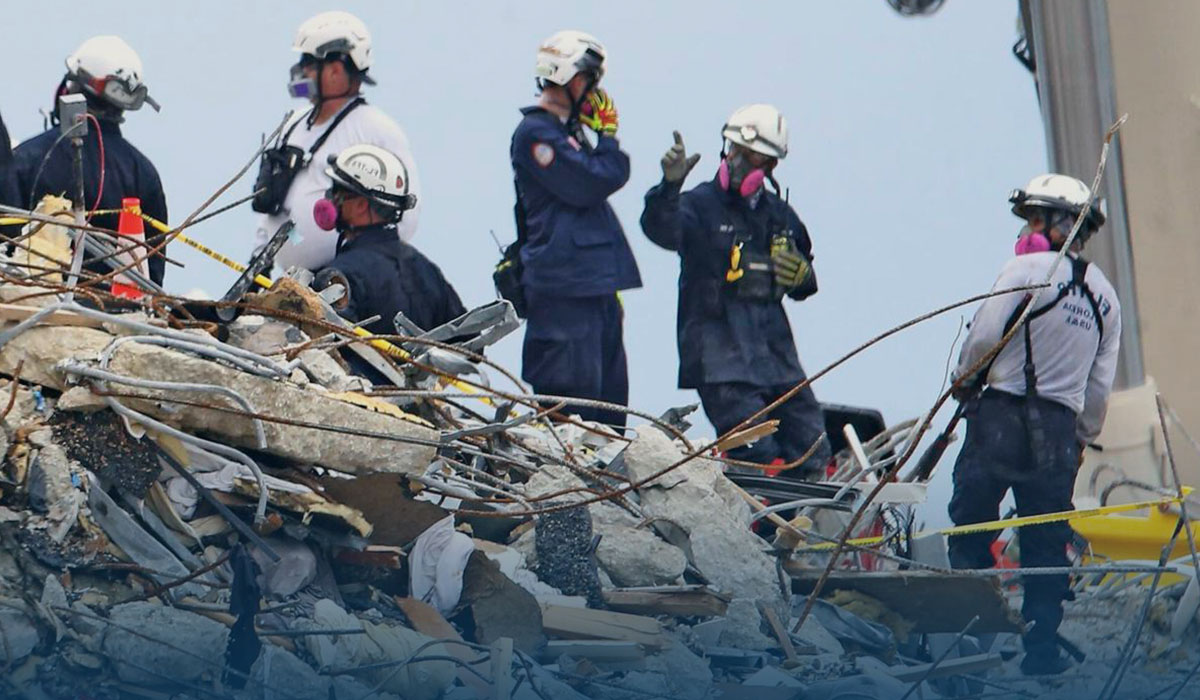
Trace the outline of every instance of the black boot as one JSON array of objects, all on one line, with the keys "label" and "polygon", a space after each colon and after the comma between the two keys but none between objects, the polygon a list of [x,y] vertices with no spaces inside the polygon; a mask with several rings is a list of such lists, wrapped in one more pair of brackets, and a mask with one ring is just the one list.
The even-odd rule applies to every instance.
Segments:
[{"label": "black boot", "polygon": [[1027,639],[1025,643],[1026,653],[1020,664],[1020,668],[1023,674],[1031,676],[1061,674],[1072,666],[1071,661],[1061,653],[1055,643],[1032,643]]}]

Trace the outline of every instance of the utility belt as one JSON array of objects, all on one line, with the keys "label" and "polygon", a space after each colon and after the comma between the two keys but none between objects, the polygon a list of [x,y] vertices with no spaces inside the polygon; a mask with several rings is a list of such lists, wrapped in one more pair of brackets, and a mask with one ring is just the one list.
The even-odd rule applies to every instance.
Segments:
[{"label": "utility belt", "polygon": [[254,196],[251,203],[252,209],[257,212],[269,215],[275,215],[282,212],[288,192],[298,173],[309,165],[312,156],[325,142],[335,128],[354,108],[366,102],[362,97],[356,98],[335,117],[328,127],[307,151],[299,147],[286,143],[302,119],[294,122],[284,134],[279,144],[264,151],[261,158],[259,171],[254,186]]}]

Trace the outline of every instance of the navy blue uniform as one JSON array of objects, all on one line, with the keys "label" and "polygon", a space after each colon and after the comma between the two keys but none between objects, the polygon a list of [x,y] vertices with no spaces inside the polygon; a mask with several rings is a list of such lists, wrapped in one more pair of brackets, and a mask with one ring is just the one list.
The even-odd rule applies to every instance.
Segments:
[{"label": "navy blue uniform", "polygon": [[[600,136],[593,149],[582,136],[572,136],[558,116],[533,106],[522,110],[524,116],[512,137],[511,156],[519,196],[525,212],[526,239],[520,253],[524,269],[522,280],[528,305],[522,376],[538,392],[627,404],[628,398],[627,368],[622,336],[622,311],[615,292],[642,286],[637,266],[621,226],[606,199],[626,184],[630,173],[629,159],[614,137]],[[573,406],[569,411],[587,419],[624,426],[625,414]]]},{"label": "navy blue uniform", "polygon": [[[0,199],[4,204],[32,210],[45,194],[75,198],[76,180],[73,162],[73,147],[69,138],[58,141],[61,132],[54,128],[19,144],[8,167],[0,175]],[[151,161],[123,137],[119,125],[111,120],[98,119],[104,146],[104,165],[103,190],[97,208],[107,210],[120,209],[124,197],[138,197],[144,214],[163,222],[169,222],[166,201],[159,175]],[[100,151],[94,123],[89,121],[89,132],[83,142],[82,153],[85,205],[90,210],[95,206],[100,177]],[[159,255],[147,260],[149,278],[160,285],[164,279],[165,262]],[[91,224],[116,231],[118,215],[96,215]],[[88,265],[89,270],[102,274],[113,269],[105,264]],[[147,227],[147,242],[161,241],[162,236]]]},{"label": "navy blue uniform", "polygon": [[414,248],[400,240],[394,226],[379,225],[361,230],[350,240],[339,237],[335,259],[317,274],[318,288],[338,280],[339,275],[345,279],[349,296],[348,303],[338,313],[353,322],[379,314],[379,319],[365,326],[372,334],[397,334],[393,321],[397,311],[403,311],[407,317],[423,329],[428,330],[461,316],[465,311],[460,298],[436,265]]},{"label": "navy blue uniform", "polygon": [[[718,432],[726,432],[804,379],[788,320],[779,293],[762,298],[752,298],[737,287],[749,276],[732,283],[726,279],[735,245],[742,259],[768,259],[772,237],[783,234],[793,239],[799,251],[811,261],[811,241],[805,227],[791,207],[774,194],[763,189],[754,204],[738,194],[724,191],[715,179],[681,194],[681,183],[660,183],[647,192],[641,226],[648,237],[659,246],[679,253],[681,260],[677,322],[677,340],[680,360],[679,387],[698,389],[707,416]],[[729,456],[760,462],[781,458],[789,462],[805,454],[824,429],[824,417],[812,391],[807,387],[770,416],[781,420],[779,431],[749,446],[732,451]],[[826,440],[802,468],[816,469],[824,464],[831,454]],[[808,283],[787,293],[800,300],[816,293],[815,272]]]},{"label": "navy blue uniform", "polygon": [[[1018,396],[989,388],[968,408],[966,437],[955,464],[953,475],[954,490],[948,513],[957,526],[997,519],[1004,494],[1011,488],[1019,515],[1024,516],[1073,510],[1072,494],[1079,461],[1080,445],[1076,438],[1077,413],[1061,403],[1039,397]],[[1037,624],[1024,637],[1027,652],[1057,655],[1056,633],[1063,617],[1062,601],[1069,595],[1069,576],[1065,574],[1023,576],[1024,596],[1022,617]],[[1019,532],[1021,567],[1065,567],[1071,565],[1065,550],[1073,535],[1068,522],[1022,527]],[[949,537],[949,557],[953,568],[990,568],[996,564],[990,548],[998,532],[985,532]],[[1026,403],[1035,402],[1045,442],[1035,459],[1029,436]]]}]

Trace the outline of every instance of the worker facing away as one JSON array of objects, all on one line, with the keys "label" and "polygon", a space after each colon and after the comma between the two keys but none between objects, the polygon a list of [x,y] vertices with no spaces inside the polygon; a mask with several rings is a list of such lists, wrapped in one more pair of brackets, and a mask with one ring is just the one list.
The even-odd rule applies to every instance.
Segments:
[{"label": "worker facing away", "polygon": [[[376,83],[370,73],[373,61],[371,36],[363,22],[346,11],[323,12],[305,21],[298,29],[292,48],[300,58],[291,68],[288,90],[292,97],[306,100],[312,104],[286,124],[276,145],[264,152],[251,208],[263,215],[256,232],[256,248],[261,248],[289,217],[296,224],[292,234],[274,259],[277,267],[284,270],[294,266],[316,271],[330,262],[335,254],[335,238],[317,228],[311,216],[314,205],[332,184],[324,169],[328,159],[357,144],[375,145],[401,158],[409,169],[406,184],[411,194],[420,196],[419,180],[406,134],[393,120],[376,107],[367,103],[361,92],[363,86]],[[395,230],[402,239],[409,242],[416,233],[420,204],[407,212]]]},{"label": "worker facing away", "polygon": [[354,323],[378,315],[379,319],[365,325],[366,329],[377,334],[395,334],[394,317],[401,312],[423,329],[429,330],[466,313],[462,303],[437,266],[397,235],[397,227],[417,203],[417,197],[410,191],[407,165],[398,155],[369,144],[358,144],[330,157],[325,173],[331,184],[324,197],[315,204],[310,218],[317,228],[324,231],[336,229],[336,255],[328,265],[317,272],[313,285],[321,290],[332,284],[341,284],[346,294],[334,305],[340,315]]},{"label": "worker facing away", "polygon": [[[1079,256],[1085,242],[1104,224],[1105,216],[1099,204],[1088,205],[1089,190],[1081,181],[1064,175],[1048,174],[1035,177],[1026,188],[1012,194],[1013,212],[1027,222],[1016,245],[1017,255],[1005,265],[993,289],[1042,284],[1053,269],[1051,284],[1036,301],[1028,318],[977,380],[967,376],[963,387],[986,386],[981,393],[969,388],[957,391],[956,398],[967,403],[967,434],[955,465],[949,515],[957,526],[998,519],[1001,500],[1011,488],[1020,517],[1071,510],[1074,483],[1084,446],[1094,441],[1102,428],[1116,367],[1121,329],[1119,301],[1102,271]],[[1066,574],[1024,576],[1023,617],[1035,626],[1023,637],[1026,653],[1020,668],[1029,675],[1059,673],[1070,666],[1055,642],[1070,584]],[[1031,294],[1014,293],[987,299],[974,315],[954,376],[962,379],[1005,335],[1033,299]],[[1069,565],[1066,548],[1071,536],[1070,526],[1065,522],[1022,527],[1018,534],[1023,567],[1061,567]],[[949,538],[949,557],[954,568],[988,568],[995,564],[991,549],[996,533],[978,533]],[[1079,234],[1056,269],[1057,257],[1079,215],[1085,216]]]},{"label": "worker facing away", "polygon": [[[715,177],[681,194],[684,180],[701,156],[688,156],[680,134],[662,159],[663,180],[648,191],[640,225],[652,242],[681,256],[676,337],[680,358],[679,387],[697,389],[706,414],[719,434],[729,431],[805,379],[782,299],[806,300],[818,291],[809,234],[793,208],[781,197],[772,171],[787,154],[788,136],[784,116],[772,106],[756,103],[736,110],[722,129],[725,146]],[[814,475],[828,463],[832,452],[824,433],[824,416],[811,388],[806,387],[765,417],[781,420],[777,432],[750,445],[730,450],[729,457],[763,464],[775,462],[790,463],[809,455],[796,469]],[[776,192],[765,189],[769,180]]]},{"label": "worker facing away", "polygon": [[[59,127],[58,96],[81,93],[86,101],[88,117],[81,152],[85,210],[120,210],[124,198],[139,198],[142,212],[160,221],[169,221],[166,200],[159,174],[153,163],[125,138],[121,128],[126,112],[135,111],[148,104],[157,111],[160,106],[150,97],[144,80],[141,57],[123,40],[115,36],[97,36],[84,41],[66,60],[66,72],[57,90],[51,114],[52,128],[19,144],[14,151],[10,163],[0,171],[0,201],[8,205],[32,210],[46,194],[75,198],[77,179],[71,138],[63,138]],[[161,285],[165,272],[165,260],[160,254],[150,258],[146,264],[151,280]],[[118,228],[118,214],[98,214],[91,218],[91,225],[113,230]],[[100,274],[110,272],[111,266],[101,263],[87,264],[87,270]],[[148,243],[161,243],[162,233],[147,236]],[[19,233],[10,229],[8,235]]]},{"label": "worker facing away", "polygon": [[[510,151],[517,193],[517,227],[519,232],[521,276],[527,322],[522,357],[522,375],[536,393],[600,400],[625,405],[628,399],[627,363],[623,342],[623,312],[617,292],[642,286],[638,268],[620,224],[607,198],[624,186],[630,175],[630,162],[617,141],[618,114],[611,98],[598,86],[605,73],[605,48],[594,38],[579,31],[562,31],[547,39],[538,50],[535,72],[541,95],[538,105],[522,109],[523,117],[513,134]],[[568,404],[564,412],[612,425],[625,426],[625,413]],[[586,136],[584,125],[596,135],[594,146]]]}]

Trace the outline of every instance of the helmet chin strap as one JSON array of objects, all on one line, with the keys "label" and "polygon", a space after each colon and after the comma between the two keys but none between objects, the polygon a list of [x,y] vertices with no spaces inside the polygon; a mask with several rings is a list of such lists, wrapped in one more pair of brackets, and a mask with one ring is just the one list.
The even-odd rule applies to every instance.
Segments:
[{"label": "helmet chin strap", "polygon": [[569,132],[577,123],[584,103],[599,81],[594,74],[589,73],[587,82],[585,88],[578,99],[573,99],[570,95],[569,84],[562,86],[571,102],[571,106],[567,121],[567,127]]}]

